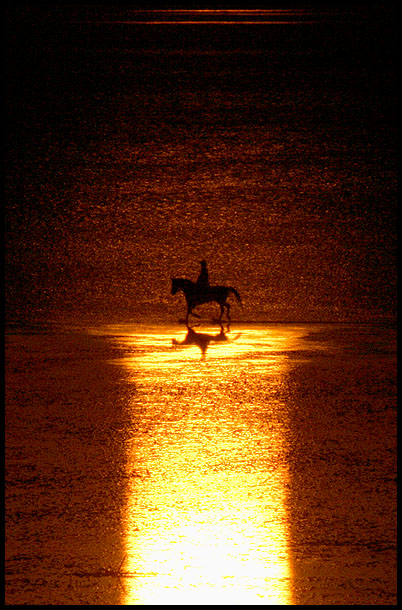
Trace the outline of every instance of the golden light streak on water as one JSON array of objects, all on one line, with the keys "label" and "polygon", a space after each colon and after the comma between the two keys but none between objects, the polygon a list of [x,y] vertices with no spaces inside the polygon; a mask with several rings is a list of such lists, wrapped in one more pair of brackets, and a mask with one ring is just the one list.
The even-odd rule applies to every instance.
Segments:
[{"label": "golden light streak on water", "polygon": [[287,353],[299,336],[297,330],[284,332],[280,329],[246,329],[233,333],[234,340],[210,345],[203,361],[198,345],[179,346],[186,332],[176,328],[172,335],[172,328],[137,330],[115,340],[125,343],[128,356],[119,362],[131,373],[136,388],[128,409],[133,431],[127,440],[127,498],[124,513],[124,544],[126,553],[121,580],[125,588],[121,604],[292,604],[286,499],[289,477],[285,455],[286,426],[284,405],[275,400],[275,388],[282,382],[287,366]]},{"label": "golden light streak on water", "polygon": [[254,25],[258,24],[267,25],[277,24],[282,25],[293,25],[303,23],[309,24],[316,23],[316,18],[325,11],[314,12],[304,9],[271,9],[267,10],[259,9],[255,10],[223,9],[197,9],[193,10],[183,9],[142,9],[138,10],[129,10],[123,19],[105,20],[97,23],[111,24],[139,25],[205,25]]}]

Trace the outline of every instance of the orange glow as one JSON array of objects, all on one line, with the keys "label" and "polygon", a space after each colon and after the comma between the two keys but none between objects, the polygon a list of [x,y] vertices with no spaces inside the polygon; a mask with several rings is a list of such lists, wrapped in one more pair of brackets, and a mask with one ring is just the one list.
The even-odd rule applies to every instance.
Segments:
[{"label": "orange glow", "polygon": [[158,9],[142,9],[129,11],[127,15],[133,15],[134,19],[129,18],[120,20],[104,21],[102,23],[126,24],[173,25],[183,24],[196,25],[202,24],[217,25],[221,24],[226,25],[257,24],[267,25],[276,24],[285,24],[316,23],[316,20],[311,20],[311,14],[317,16],[317,11],[314,12],[303,9],[247,9],[243,10],[239,9]]},{"label": "orange glow", "polygon": [[[129,371],[136,389],[126,415],[137,422],[132,428],[142,429],[127,440],[126,465],[127,486],[123,538],[126,553],[121,578],[124,590],[121,604],[292,604],[291,575],[288,547],[288,519],[286,505],[286,492],[289,476],[286,461],[278,460],[267,466],[267,462],[282,453],[287,431],[280,404],[271,399],[268,428],[261,434],[259,391],[262,375],[267,373],[272,395],[287,368],[285,352],[297,338],[297,331],[291,336],[254,329],[242,329],[233,341],[211,345],[205,360],[200,359],[200,351],[195,344],[176,349],[171,340],[183,338],[183,330],[161,328],[136,331],[122,339],[132,355],[118,362]],[[230,396],[230,388],[236,388],[240,377],[248,381],[244,392]],[[254,399],[254,404],[241,404]]]}]

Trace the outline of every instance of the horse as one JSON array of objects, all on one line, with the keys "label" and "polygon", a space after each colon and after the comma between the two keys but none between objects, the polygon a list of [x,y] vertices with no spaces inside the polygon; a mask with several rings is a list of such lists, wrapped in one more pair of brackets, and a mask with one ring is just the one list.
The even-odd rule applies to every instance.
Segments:
[{"label": "horse", "polygon": [[218,320],[220,323],[226,307],[227,318],[230,322],[230,305],[227,301],[229,294],[233,293],[240,304],[242,303],[240,295],[236,289],[232,287],[220,286],[203,286],[184,278],[172,278],[172,288],[171,293],[174,295],[181,290],[185,297],[187,304],[186,324],[188,325],[189,314],[193,315],[198,318],[201,317],[192,311],[196,306],[214,301],[220,305],[220,316]]}]

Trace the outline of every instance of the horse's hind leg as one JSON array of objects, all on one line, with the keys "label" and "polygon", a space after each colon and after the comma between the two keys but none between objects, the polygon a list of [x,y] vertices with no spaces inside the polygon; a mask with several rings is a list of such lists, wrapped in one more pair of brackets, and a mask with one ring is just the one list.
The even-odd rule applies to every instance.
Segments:
[{"label": "horse's hind leg", "polygon": [[225,306],[227,310],[227,318],[229,322],[231,320],[230,313],[230,305],[229,303],[225,303]]}]

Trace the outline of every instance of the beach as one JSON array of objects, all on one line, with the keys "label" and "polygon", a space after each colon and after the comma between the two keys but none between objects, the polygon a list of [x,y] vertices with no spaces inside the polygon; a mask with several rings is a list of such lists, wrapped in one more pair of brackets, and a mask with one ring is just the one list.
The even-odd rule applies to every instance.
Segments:
[{"label": "beach", "polygon": [[226,327],[200,325],[191,332],[179,324],[101,324],[78,327],[58,325],[9,330],[6,337],[6,604],[108,605],[181,604],[386,604],[396,604],[396,336],[392,326],[355,324],[236,324]]}]

